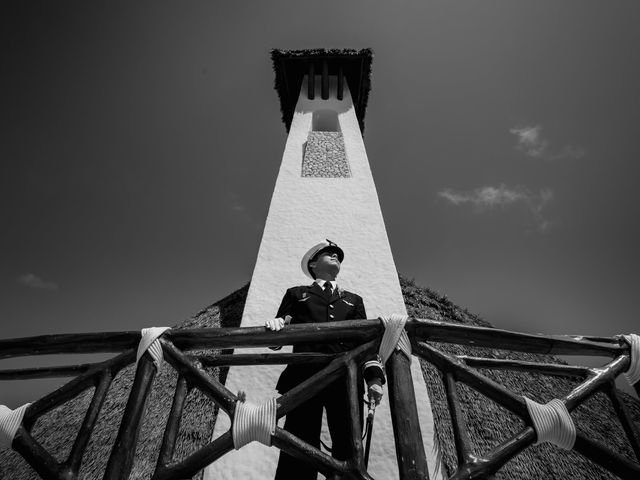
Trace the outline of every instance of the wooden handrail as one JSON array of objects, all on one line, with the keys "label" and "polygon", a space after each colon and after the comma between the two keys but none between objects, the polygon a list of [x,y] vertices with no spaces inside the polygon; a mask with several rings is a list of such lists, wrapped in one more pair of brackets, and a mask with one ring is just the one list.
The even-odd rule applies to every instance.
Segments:
[{"label": "wooden handrail", "polygon": [[[421,340],[502,349],[532,353],[558,355],[589,355],[614,357],[628,351],[628,346],[617,338],[528,334],[499,329],[465,325],[458,323],[410,318],[406,324],[406,331]],[[324,323],[287,325],[279,332],[266,331],[264,327],[211,328],[195,329],[173,329],[166,332],[165,337],[170,339],[180,350],[241,348],[248,347],[266,347],[274,345],[294,345],[304,343],[333,343],[337,341],[366,342],[378,337],[384,331],[380,319],[367,319]],[[112,332],[46,335],[0,340],[0,359],[23,356],[57,354],[120,352],[136,347],[141,337],[138,331]]]},{"label": "wooden handrail", "polygon": [[[411,341],[414,353],[441,371],[451,416],[458,466],[450,479],[467,480],[492,476],[507,462],[535,442],[536,435],[523,398],[472,368],[516,370],[579,378],[582,382],[561,400],[570,412],[581,405],[595,393],[602,391],[608,395],[636,457],[636,463],[578,433],[574,449],[604,468],[624,479],[640,478],[640,434],[615,387],[614,381],[630,364],[630,347],[618,337],[535,335],[441,321],[409,319],[405,327]],[[338,461],[278,427],[272,437],[274,446],[305,459],[326,476],[336,472],[362,480],[371,480],[364,466],[359,424],[357,365],[367,356],[377,351],[384,328],[379,318],[328,323],[290,325],[278,332],[267,331],[263,327],[188,329],[170,329],[160,339],[167,363],[178,372],[178,380],[153,479],[166,480],[189,477],[233,448],[230,430],[177,463],[172,460],[186,396],[190,389],[197,387],[233,419],[238,397],[202,368],[216,366],[314,363],[323,367],[318,372],[277,399],[277,419],[319,393],[330,383],[344,375],[350,400],[350,444],[354,453],[351,459]],[[45,480],[77,479],[81,461],[112,380],[119,371],[134,362],[140,333],[136,331],[49,335],[25,338],[0,340],[0,359],[32,355],[111,352],[120,352],[118,356],[103,362],[55,367],[0,370],[0,380],[79,375],[64,386],[30,405],[12,445]],[[393,424],[400,475],[403,480],[429,480],[425,455],[419,440],[420,433],[408,361],[396,351],[387,363]],[[526,424],[524,429],[482,456],[472,451],[470,438],[457,393],[457,383],[463,383],[520,417]],[[146,353],[138,366],[120,428],[104,475],[105,479],[126,479],[130,473],[141,423],[156,369]],[[94,386],[95,392],[68,458],[59,463],[31,435],[31,429],[39,417]],[[599,369],[543,362],[450,355],[438,350],[436,342],[548,355],[584,355],[612,357],[611,361]],[[348,342],[359,345],[349,351],[338,354],[310,353],[215,353],[224,349],[337,342]],[[214,350],[206,354],[189,354],[194,350]],[[407,438],[407,426],[411,427],[412,438]]]}]

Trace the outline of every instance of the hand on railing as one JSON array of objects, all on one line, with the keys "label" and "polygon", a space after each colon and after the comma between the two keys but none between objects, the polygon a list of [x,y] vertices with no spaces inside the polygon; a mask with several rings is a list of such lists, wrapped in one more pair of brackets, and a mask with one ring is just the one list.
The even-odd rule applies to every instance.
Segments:
[{"label": "hand on railing", "polygon": [[[268,319],[265,323],[265,328],[272,331],[277,331],[281,330],[284,326],[289,324],[293,318],[289,315],[286,315],[284,319],[282,318],[278,318]],[[273,350],[280,350],[283,346],[270,346],[269,348]]]},{"label": "hand on railing", "polygon": [[265,328],[272,331],[277,331],[281,330],[284,326],[289,324],[292,318],[290,315],[286,315],[284,319],[282,318],[278,318],[268,319],[265,323]]},{"label": "hand on railing", "polygon": [[370,404],[375,406],[379,405],[382,399],[383,395],[383,390],[381,382],[379,378],[375,378],[367,382],[368,388],[368,399]]}]

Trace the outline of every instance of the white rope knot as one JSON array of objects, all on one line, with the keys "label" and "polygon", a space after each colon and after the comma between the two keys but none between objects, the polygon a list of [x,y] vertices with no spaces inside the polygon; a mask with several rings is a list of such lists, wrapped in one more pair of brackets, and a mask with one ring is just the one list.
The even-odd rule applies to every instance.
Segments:
[{"label": "white rope knot", "polygon": [[275,433],[277,404],[275,398],[272,398],[260,405],[255,405],[245,402],[243,393],[240,391],[238,396],[242,399],[236,402],[236,406],[232,428],[232,435],[234,446],[236,450],[249,443],[256,441],[271,447],[271,436]]},{"label": "white rope knot", "polygon": [[145,352],[148,351],[153,360],[157,370],[161,369],[163,362],[163,352],[161,344],[158,339],[165,331],[170,329],[170,327],[151,327],[141,329],[141,339],[138,346],[136,358],[136,365]]},{"label": "white rope knot", "polygon": [[26,408],[31,404],[28,403],[14,410],[9,408],[4,405],[0,405],[0,451],[11,448],[14,437],[23,419]]},{"label": "white rope knot", "polygon": [[537,435],[537,439],[536,444],[548,442],[566,450],[572,450],[576,437],[576,429],[572,419],[564,403],[558,399],[554,399],[544,405],[536,402],[524,396],[529,414],[533,422],[533,426]]},{"label": "white rope knot", "polygon": [[404,327],[408,317],[400,314],[391,314],[393,315],[380,317],[385,327],[385,331],[382,338],[379,350],[379,354],[382,360],[383,366],[395,349],[401,350],[411,361],[412,351],[410,341]]},{"label": "white rope knot", "polygon": [[628,369],[624,374],[629,384],[633,386],[640,381],[640,335],[634,334],[627,335],[621,335],[630,346],[630,365]]}]

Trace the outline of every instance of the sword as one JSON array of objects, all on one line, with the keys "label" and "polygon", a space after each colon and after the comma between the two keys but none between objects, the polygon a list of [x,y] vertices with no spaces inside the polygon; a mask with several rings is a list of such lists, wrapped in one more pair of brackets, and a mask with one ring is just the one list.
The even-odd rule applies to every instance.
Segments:
[{"label": "sword", "polygon": [[369,402],[367,418],[366,423],[366,443],[364,460],[365,466],[365,470],[368,466],[368,461],[369,457],[373,426],[376,404],[375,406],[375,402]]}]

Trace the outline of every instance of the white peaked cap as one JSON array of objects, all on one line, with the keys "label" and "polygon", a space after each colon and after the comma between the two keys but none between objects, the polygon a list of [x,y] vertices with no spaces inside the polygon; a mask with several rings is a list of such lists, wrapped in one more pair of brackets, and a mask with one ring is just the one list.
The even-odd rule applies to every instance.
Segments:
[{"label": "white peaked cap", "polygon": [[304,274],[310,278],[314,279],[313,275],[309,269],[309,262],[313,260],[317,255],[323,251],[329,250],[330,251],[334,251],[338,254],[338,258],[341,264],[344,258],[344,253],[342,249],[335,243],[329,240],[326,240],[314,246],[306,252],[301,261],[301,268]]}]

